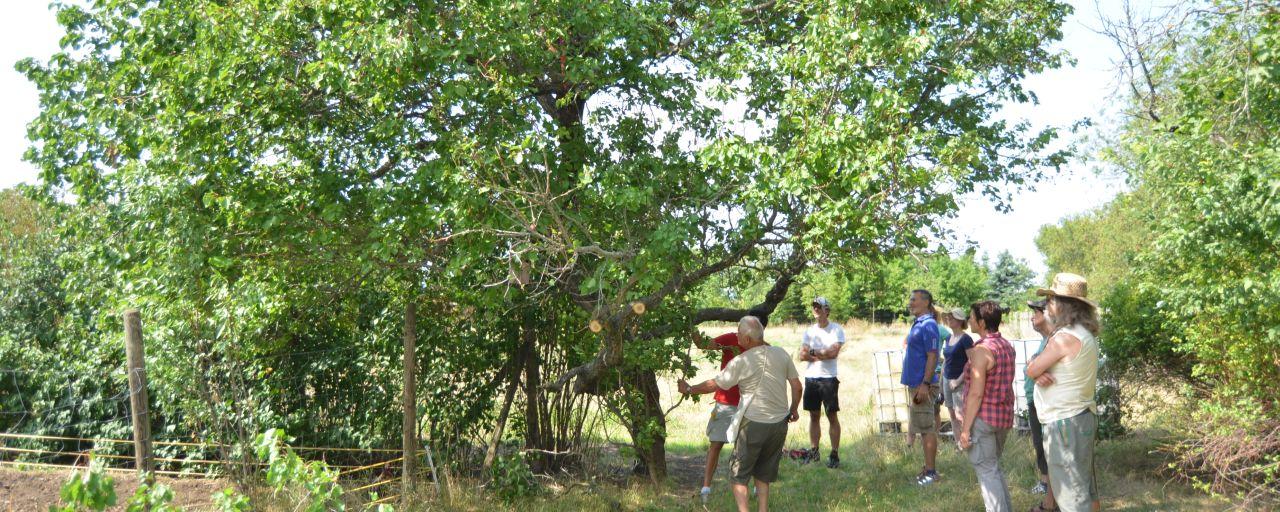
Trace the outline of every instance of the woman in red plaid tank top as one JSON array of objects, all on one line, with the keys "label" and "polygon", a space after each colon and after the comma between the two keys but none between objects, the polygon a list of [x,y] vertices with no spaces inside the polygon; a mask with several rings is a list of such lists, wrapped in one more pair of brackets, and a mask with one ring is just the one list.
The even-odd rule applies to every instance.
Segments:
[{"label": "woman in red plaid tank top", "polygon": [[1014,405],[1015,400],[1012,385],[1015,369],[1015,348],[998,332],[988,332],[974,347],[981,346],[991,351],[994,364],[987,372],[982,400],[977,416],[994,427],[1007,429],[1013,427]]},{"label": "woman in red plaid tank top", "polygon": [[999,334],[1002,312],[999,304],[993,301],[982,301],[971,305],[970,327],[982,338],[975,345],[964,375],[968,391],[965,401],[964,421],[957,440],[961,449],[965,450],[977,476],[986,511],[1012,511],[1011,497],[1005,476],[999,465],[999,461],[1007,435],[1013,424],[1014,395],[1012,387],[1015,353],[1012,345]]}]

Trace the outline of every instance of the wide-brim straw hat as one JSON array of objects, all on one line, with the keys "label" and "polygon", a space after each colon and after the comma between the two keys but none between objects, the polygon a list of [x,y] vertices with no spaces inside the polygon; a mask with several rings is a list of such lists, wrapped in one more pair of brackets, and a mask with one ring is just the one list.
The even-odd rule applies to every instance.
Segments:
[{"label": "wide-brim straw hat", "polygon": [[1083,302],[1095,308],[1099,307],[1097,303],[1087,298],[1087,281],[1084,277],[1077,274],[1069,273],[1063,273],[1055,274],[1051,287],[1047,289],[1038,289],[1036,293],[1038,296],[1055,297],[1060,297],[1078,300]]}]

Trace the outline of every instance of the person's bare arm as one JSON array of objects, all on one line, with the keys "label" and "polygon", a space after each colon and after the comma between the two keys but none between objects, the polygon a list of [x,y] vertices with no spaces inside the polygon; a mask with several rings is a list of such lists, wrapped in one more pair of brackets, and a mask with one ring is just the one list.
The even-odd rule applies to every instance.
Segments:
[{"label": "person's bare arm", "polygon": [[929,385],[932,381],[933,376],[936,368],[937,358],[938,355],[936,351],[929,351],[927,354],[926,364],[924,377],[920,384],[915,389],[915,399],[916,403],[922,403],[929,398]]},{"label": "person's bare arm", "polygon": [[1053,377],[1046,372],[1055,364],[1070,354],[1074,342],[1076,352],[1078,352],[1079,340],[1071,334],[1060,332],[1050,338],[1041,354],[1030,361],[1025,370],[1026,377],[1034,379],[1039,386],[1048,386],[1054,383]]},{"label": "person's bare arm", "polygon": [[822,350],[812,356],[817,360],[829,360],[837,358],[844,343],[840,343]]},{"label": "person's bare arm", "polygon": [[732,352],[736,355],[741,353],[741,347],[730,345],[722,345],[716,342],[714,338],[700,335],[694,337],[694,346],[700,350],[709,351],[715,351],[728,350]]},{"label": "person's bare arm", "polygon": [[828,360],[837,358],[842,348],[846,341],[846,335],[842,328],[838,328],[835,333],[835,344],[825,349],[824,350],[821,359]]},{"label": "person's bare arm", "polygon": [[957,440],[960,448],[967,449],[972,435],[972,427],[985,393],[985,380],[990,367],[994,364],[991,352],[986,347],[975,347],[970,354],[969,365],[969,375],[968,392],[965,399],[964,411],[962,416],[965,420],[960,431],[960,436]]},{"label": "person's bare arm", "polygon": [[921,383],[926,385],[933,380],[935,370],[936,370],[938,358],[938,351],[927,351],[927,356],[924,379]]},{"label": "person's bare arm", "polygon": [[801,381],[797,378],[789,378],[788,383],[790,387],[791,396],[790,409],[790,413],[788,417],[788,422],[794,422],[799,419],[798,410],[802,394],[802,386]]},{"label": "person's bare arm", "polygon": [[696,385],[691,386],[683,379],[679,379],[677,383],[678,390],[681,394],[692,395],[705,394],[714,392],[719,388],[713,378]]},{"label": "person's bare arm", "polygon": [[696,334],[693,338],[693,344],[695,348],[702,350],[714,350],[718,348],[718,345],[714,342],[713,338],[700,334]]},{"label": "person's bare arm", "polygon": [[807,345],[801,345],[799,353],[799,360],[807,362],[811,362],[816,360],[813,355],[810,349]]}]

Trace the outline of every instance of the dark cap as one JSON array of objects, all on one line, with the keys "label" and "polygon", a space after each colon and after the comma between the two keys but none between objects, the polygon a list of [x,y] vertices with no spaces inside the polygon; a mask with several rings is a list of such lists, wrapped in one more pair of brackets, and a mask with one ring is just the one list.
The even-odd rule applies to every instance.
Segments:
[{"label": "dark cap", "polygon": [[1047,305],[1047,299],[1038,299],[1040,300],[1028,301],[1026,303],[1029,308],[1043,312]]}]

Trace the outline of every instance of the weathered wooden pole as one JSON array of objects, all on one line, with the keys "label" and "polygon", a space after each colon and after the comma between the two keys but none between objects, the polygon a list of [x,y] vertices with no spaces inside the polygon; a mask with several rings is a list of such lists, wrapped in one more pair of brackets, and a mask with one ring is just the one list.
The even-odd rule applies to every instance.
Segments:
[{"label": "weathered wooden pole", "polygon": [[127,361],[127,376],[129,389],[136,464],[139,471],[144,474],[149,484],[154,482],[154,464],[149,417],[147,386],[140,314],[138,310],[129,310],[124,313],[125,341]]},{"label": "weathered wooden pole", "polygon": [[404,369],[403,406],[403,449],[402,502],[407,503],[413,492],[413,479],[416,472],[417,453],[416,408],[416,306],[411,300],[406,306],[403,338],[404,348],[404,356],[403,365]]}]

